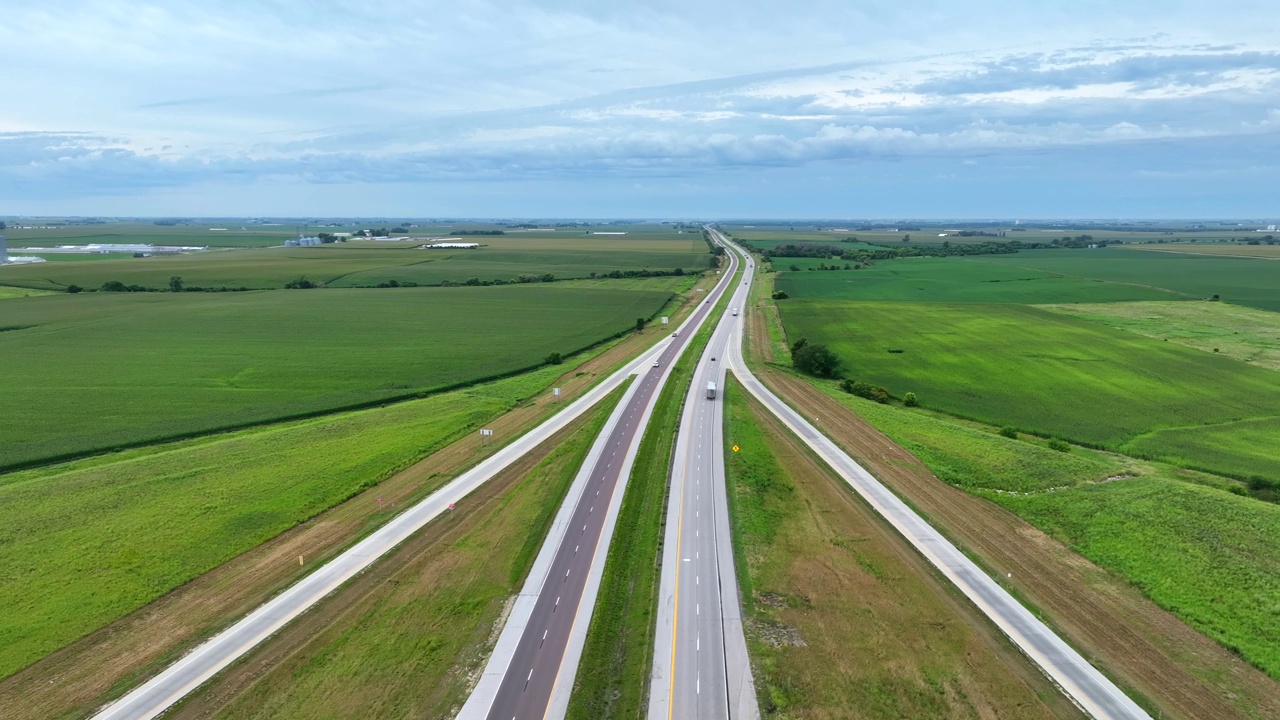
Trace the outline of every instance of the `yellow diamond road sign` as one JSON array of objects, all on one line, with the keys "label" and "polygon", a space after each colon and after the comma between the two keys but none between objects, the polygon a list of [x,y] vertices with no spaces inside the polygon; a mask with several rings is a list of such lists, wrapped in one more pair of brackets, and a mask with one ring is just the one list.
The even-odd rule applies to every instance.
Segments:
[{"label": "yellow diamond road sign", "polygon": [[735,453],[740,451],[740,447],[738,445],[734,445],[732,448],[733,452],[735,452]]}]

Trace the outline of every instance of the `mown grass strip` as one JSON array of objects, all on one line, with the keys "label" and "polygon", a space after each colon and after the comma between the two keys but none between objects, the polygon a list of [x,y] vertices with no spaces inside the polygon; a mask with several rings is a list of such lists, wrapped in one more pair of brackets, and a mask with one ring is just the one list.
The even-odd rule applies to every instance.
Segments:
[{"label": "mown grass strip", "polygon": [[[641,443],[620,510],[566,719],[571,720],[604,720],[612,718],[643,718],[646,710],[653,651],[665,508],[672,455],[685,397],[695,366],[730,295],[724,294],[672,372],[659,397]],[[728,285],[731,291],[739,280],[736,276]]]}]

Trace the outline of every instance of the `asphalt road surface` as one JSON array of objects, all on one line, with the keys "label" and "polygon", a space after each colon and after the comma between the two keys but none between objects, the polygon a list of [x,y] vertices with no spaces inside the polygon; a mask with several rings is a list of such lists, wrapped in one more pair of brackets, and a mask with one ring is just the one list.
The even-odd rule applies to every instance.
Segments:
[{"label": "asphalt road surface", "polygon": [[1094,718],[1134,720],[1150,718],[1148,714],[948,541],[944,537],[808,421],[759,382],[748,369],[741,355],[741,331],[735,334],[728,353],[731,369],[750,393],[785,424],[912,544],[921,554],[952,582],[1086,712]]},{"label": "asphalt road surface", "polygon": [[650,365],[657,353],[670,350],[660,345],[647,351],[547,420],[422,501],[406,510],[378,530],[233,625],[199,646],[148,681],[95,715],[95,720],[140,720],[156,717],[194,689],[308,609],[322,598],[392,549],[513,462],[550,437],[622,384],[629,376]]},{"label": "asphalt road surface", "polygon": [[[743,631],[728,512],[724,465],[722,396],[725,377],[725,353],[742,317],[733,313],[744,308],[753,268],[748,266],[698,364],[686,399],[672,469],[648,711],[648,719],[755,720],[759,713]],[[716,398],[707,398],[708,382],[717,384]]]},{"label": "asphalt road surface", "polygon": [[660,353],[658,367],[642,375],[622,406],[614,411],[618,421],[609,429],[603,452],[594,465],[551,560],[534,603],[509,659],[498,656],[497,648],[489,666],[507,662],[493,698],[479,696],[489,691],[481,683],[468,701],[460,717],[480,716],[480,709],[488,702],[487,719],[541,720],[553,712],[552,698],[558,686],[571,689],[576,674],[577,656],[565,662],[574,627],[587,625],[594,608],[596,586],[587,582],[593,564],[606,552],[613,525],[606,523],[606,507],[614,501],[625,472],[629,471],[628,456],[640,442],[645,422],[674,363],[730,283],[737,266],[738,258],[729,252],[730,263],[722,281]]}]

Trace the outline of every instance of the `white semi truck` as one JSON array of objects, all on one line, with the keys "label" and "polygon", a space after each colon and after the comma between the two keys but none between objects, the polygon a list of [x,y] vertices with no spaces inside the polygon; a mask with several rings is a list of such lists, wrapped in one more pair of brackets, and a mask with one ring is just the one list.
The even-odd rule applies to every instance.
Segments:
[{"label": "white semi truck", "polygon": [[707,382],[706,394],[706,398],[713,400],[716,398],[716,392],[717,390],[716,383],[712,381]]}]

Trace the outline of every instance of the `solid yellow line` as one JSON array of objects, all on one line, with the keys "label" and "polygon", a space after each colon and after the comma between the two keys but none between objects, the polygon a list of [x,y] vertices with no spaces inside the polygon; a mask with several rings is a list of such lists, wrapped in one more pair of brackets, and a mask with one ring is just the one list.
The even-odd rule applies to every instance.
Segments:
[{"label": "solid yellow line", "polygon": [[682,461],[682,473],[680,491],[680,510],[678,516],[676,565],[671,659],[669,671],[668,720],[672,720],[674,692],[676,654],[678,627],[680,574],[683,562],[681,550],[683,537],[683,516],[685,501],[684,489],[687,478],[688,452]]}]

